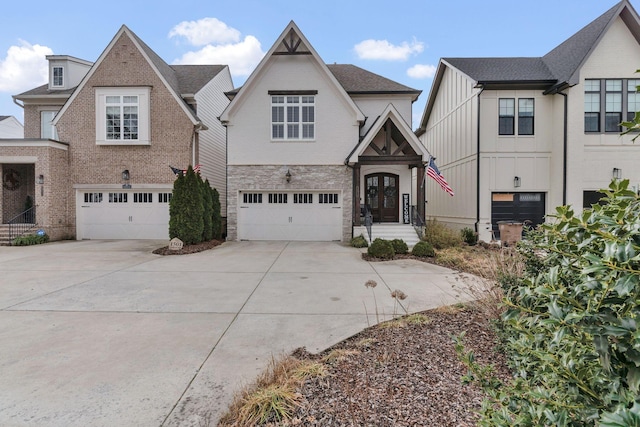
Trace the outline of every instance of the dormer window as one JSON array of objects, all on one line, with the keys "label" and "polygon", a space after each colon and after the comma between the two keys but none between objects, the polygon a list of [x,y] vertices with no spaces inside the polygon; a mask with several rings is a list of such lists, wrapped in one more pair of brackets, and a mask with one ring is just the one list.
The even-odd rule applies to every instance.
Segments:
[{"label": "dormer window", "polygon": [[55,87],[63,87],[64,85],[64,76],[63,67],[59,66],[55,66],[53,67],[52,68],[52,86]]}]

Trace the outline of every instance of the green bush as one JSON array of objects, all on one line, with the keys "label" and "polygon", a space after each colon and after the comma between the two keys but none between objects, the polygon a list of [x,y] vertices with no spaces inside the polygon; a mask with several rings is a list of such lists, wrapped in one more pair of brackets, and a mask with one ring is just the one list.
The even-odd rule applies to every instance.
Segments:
[{"label": "green bush", "polygon": [[361,234],[361,235],[352,238],[350,243],[352,247],[359,248],[365,248],[369,246],[369,245],[365,237]]},{"label": "green bush", "polygon": [[203,230],[202,241],[209,241],[213,239],[214,232],[213,229],[213,201],[211,189],[208,179],[204,181],[200,180],[201,184],[201,189],[203,200]]},{"label": "green bush", "polygon": [[391,242],[392,247],[393,246],[395,254],[407,254],[408,252],[408,247],[406,243],[401,239],[395,239],[391,240]]},{"label": "green bush", "polygon": [[177,237],[185,244],[192,244],[201,242],[204,228],[204,206],[202,192],[200,183],[201,179],[193,170],[190,165],[185,176],[179,176],[174,183],[173,193],[170,205],[169,238]]},{"label": "green bush", "polygon": [[12,243],[13,246],[25,246],[41,244],[49,242],[49,236],[46,234],[34,234],[32,235],[26,235],[20,236],[14,239]]},{"label": "green bush", "polygon": [[463,241],[469,245],[472,246],[476,245],[478,241],[478,236],[476,232],[472,229],[468,227],[466,227],[461,230],[461,236]]},{"label": "green bush", "polygon": [[435,252],[433,246],[429,242],[425,241],[419,241],[412,249],[411,255],[419,257],[435,257]]},{"label": "green bush", "polygon": [[525,275],[518,285],[511,287],[505,298],[507,310],[503,316],[504,346],[515,379],[505,386],[486,369],[474,363],[473,354],[458,350],[463,360],[471,369],[467,378],[483,385],[488,397],[483,404],[480,425],[493,426],[640,426],[640,329],[637,321],[640,311],[640,199],[636,193],[628,190],[628,180],[611,183],[603,205],[594,205],[577,216],[569,206],[557,207],[554,224],[541,224],[541,232],[529,235],[530,244],[518,245],[527,262]]},{"label": "green bush", "polygon": [[214,188],[211,189],[212,203],[213,203],[212,220],[213,238],[218,239],[222,238],[223,231],[222,228],[222,220],[221,211],[220,196],[218,190]]},{"label": "green bush", "polygon": [[377,237],[371,244],[368,249],[368,254],[373,257],[381,259],[391,259],[395,256],[395,252],[393,247],[390,241],[384,240]]},{"label": "green bush", "polygon": [[424,237],[423,239],[432,245],[436,249],[444,249],[450,247],[460,246],[462,243],[462,238],[459,232],[453,230],[445,225],[440,223],[436,220],[428,220],[425,226]]}]

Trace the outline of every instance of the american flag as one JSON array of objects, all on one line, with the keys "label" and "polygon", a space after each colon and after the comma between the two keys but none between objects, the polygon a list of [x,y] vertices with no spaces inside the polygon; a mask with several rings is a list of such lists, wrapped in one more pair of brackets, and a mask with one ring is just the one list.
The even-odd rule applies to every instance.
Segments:
[{"label": "american flag", "polygon": [[[181,169],[170,166],[169,166],[174,174],[176,175],[180,175],[179,174],[183,176],[186,175],[188,169]],[[201,165],[199,164],[198,164],[193,167],[194,172],[199,174],[200,172]]]},{"label": "american flag", "polygon": [[426,169],[427,175],[436,181],[440,185],[443,190],[452,196],[454,196],[454,192],[441,173],[437,167],[433,158],[430,158],[429,164]]}]

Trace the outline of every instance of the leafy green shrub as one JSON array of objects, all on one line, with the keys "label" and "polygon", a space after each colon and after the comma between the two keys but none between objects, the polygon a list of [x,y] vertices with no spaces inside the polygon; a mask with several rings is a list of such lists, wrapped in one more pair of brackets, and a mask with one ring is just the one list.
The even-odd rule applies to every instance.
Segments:
[{"label": "leafy green shrub", "polygon": [[391,240],[391,242],[392,247],[393,246],[395,254],[407,254],[408,252],[408,247],[404,240],[400,239],[395,239]]},{"label": "leafy green shrub", "polygon": [[425,226],[424,236],[423,240],[428,242],[436,249],[441,249],[458,246],[462,244],[462,238],[459,232],[453,230],[445,225],[440,223],[436,220],[428,220]]},{"label": "leafy green shrub", "polygon": [[360,235],[352,238],[350,243],[352,247],[359,248],[365,248],[369,246],[369,245],[365,237],[362,234]]},{"label": "leafy green shrub", "polygon": [[193,170],[190,165],[185,176],[179,176],[174,183],[172,198],[170,202],[169,238],[177,237],[186,244],[192,244],[201,242],[204,228],[204,221],[203,217],[204,211],[203,197],[200,183],[201,179]]},{"label": "leafy green shrub", "polygon": [[466,227],[461,230],[461,236],[463,241],[469,245],[472,246],[476,245],[478,241],[478,236],[476,232],[472,229],[468,227]]},{"label": "leafy green shrub", "polygon": [[223,233],[222,224],[220,197],[219,193],[217,189],[213,188],[211,190],[213,206],[212,217],[213,215],[212,224],[213,234],[213,238],[218,239],[222,238]]},{"label": "leafy green shrub", "polygon": [[200,180],[201,186],[202,186],[201,190],[203,199],[203,228],[202,241],[209,241],[213,239],[214,232],[213,229],[213,201],[211,189],[208,179],[204,181]]},{"label": "leafy green shrub", "polygon": [[413,248],[411,254],[418,257],[435,257],[435,252],[433,246],[429,242],[425,241],[419,241]]},{"label": "leafy green shrub", "polygon": [[368,254],[373,257],[381,259],[391,259],[395,256],[395,252],[393,247],[390,241],[384,240],[377,237],[371,244],[368,249]]},{"label": "leafy green shrub", "polygon": [[26,235],[20,236],[14,239],[12,243],[13,246],[25,246],[41,244],[49,242],[49,236],[46,234],[33,234],[31,235]]},{"label": "leafy green shrub", "polygon": [[611,183],[603,205],[595,205],[576,216],[570,207],[557,207],[555,223],[541,225],[542,232],[530,236],[532,246],[520,246],[527,263],[524,278],[506,294],[505,303],[508,309],[502,317],[505,337],[504,348],[509,358],[509,363],[515,377],[511,384],[504,385],[483,367],[474,362],[472,353],[465,353],[458,348],[462,359],[471,369],[468,377],[483,385],[488,396],[483,405],[480,425],[495,426],[525,425],[584,426],[640,426],[640,329],[637,321],[640,310],[640,197],[628,189],[628,180]]}]

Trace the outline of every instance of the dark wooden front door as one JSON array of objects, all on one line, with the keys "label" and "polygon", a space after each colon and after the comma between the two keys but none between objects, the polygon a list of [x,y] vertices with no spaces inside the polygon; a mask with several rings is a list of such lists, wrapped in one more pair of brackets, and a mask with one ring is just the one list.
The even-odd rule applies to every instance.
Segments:
[{"label": "dark wooden front door", "polygon": [[399,222],[399,179],[398,175],[382,173],[372,174],[366,176],[366,203],[372,212],[374,222]]}]

